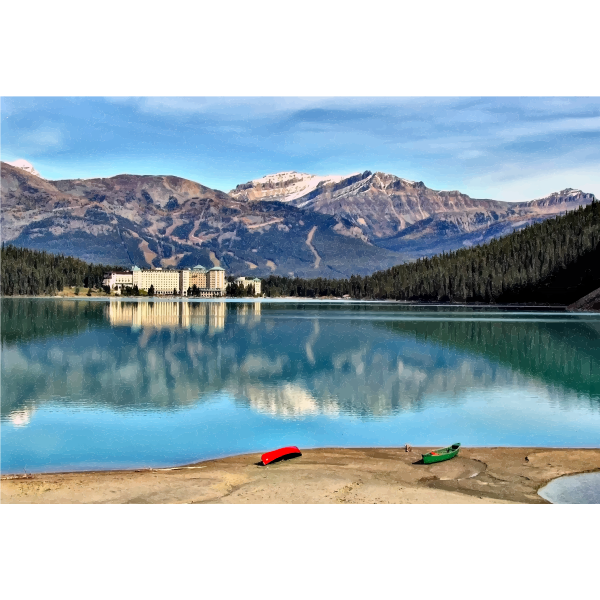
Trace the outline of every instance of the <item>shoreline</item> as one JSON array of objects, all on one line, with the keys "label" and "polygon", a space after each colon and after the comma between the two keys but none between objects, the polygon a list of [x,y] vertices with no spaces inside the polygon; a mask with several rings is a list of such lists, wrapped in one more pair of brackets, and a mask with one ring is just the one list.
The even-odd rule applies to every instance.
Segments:
[{"label": "shoreline", "polygon": [[259,453],[244,454],[164,468],[5,475],[1,478],[1,503],[310,503],[523,503],[548,504],[537,492],[550,481],[562,476],[600,471],[600,448],[484,447],[462,449],[457,457],[445,462],[428,465],[420,463],[421,456],[435,447],[419,447],[406,452],[404,448],[323,448],[304,450],[299,458],[261,466]]},{"label": "shoreline", "polygon": [[370,303],[412,306],[448,307],[473,308],[502,308],[525,309],[550,309],[558,311],[568,311],[569,307],[565,305],[525,303],[515,304],[459,303],[428,302],[397,300],[358,299],[333,297],[329,298],[309,298],[289,296],[273,297],[251,297],[241,298],[233,297],[211,298],[192,298],[176,296],[111,296],[54,296],[16,296],[0,296],[0,299],[49,299],[95,301],[120,301],[143,302],[151,301],[190,302],[280,302],[285,301],[317,303],[325,302],[370,304]]}]

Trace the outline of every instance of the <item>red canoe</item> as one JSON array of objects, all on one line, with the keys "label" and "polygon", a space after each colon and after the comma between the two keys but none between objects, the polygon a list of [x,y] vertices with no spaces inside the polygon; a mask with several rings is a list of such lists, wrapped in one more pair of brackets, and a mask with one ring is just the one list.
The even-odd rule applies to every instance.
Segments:
[{"label": "red canoe", "polygon": [[278,459],[286,456],[291,455],[290,458],[296,456],[302,456],[300,451],[297,447],[294,446],[290,447],[286,447],[282,448],[263,454],[261,457],[264,466]]}]

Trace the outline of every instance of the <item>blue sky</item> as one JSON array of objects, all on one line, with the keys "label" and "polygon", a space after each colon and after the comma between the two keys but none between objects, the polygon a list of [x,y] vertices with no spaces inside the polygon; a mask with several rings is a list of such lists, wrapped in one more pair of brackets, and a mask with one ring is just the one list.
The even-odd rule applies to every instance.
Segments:
[{"label": "blue sky", "polygon": [[409,179],[418,180],[435,189],[457,189],[474,197],[526,201],[570,186],[600,195],[600,98],[316,98],[294,97],[272,98],[153,98],[1,98],[1,158],[5,161],[26,158],[47,179],[106,177],[121,173],[178,175],[227,192],[240,183],[278,171],[293,170],[317,174],[345,174],[367,170],[388,172]]}]

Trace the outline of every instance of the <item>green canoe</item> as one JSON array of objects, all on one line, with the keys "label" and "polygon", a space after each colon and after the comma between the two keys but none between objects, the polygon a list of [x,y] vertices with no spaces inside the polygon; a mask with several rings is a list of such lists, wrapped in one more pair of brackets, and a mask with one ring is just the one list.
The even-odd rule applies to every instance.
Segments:
[{"label": "green canoe", "polygon": [[450,459],[454,457],[458,454],[461,444],[460,443],[456,443],[448,447],[432,451],[432,452],[423,455],[423,463],[428,464],[444,461]]}]

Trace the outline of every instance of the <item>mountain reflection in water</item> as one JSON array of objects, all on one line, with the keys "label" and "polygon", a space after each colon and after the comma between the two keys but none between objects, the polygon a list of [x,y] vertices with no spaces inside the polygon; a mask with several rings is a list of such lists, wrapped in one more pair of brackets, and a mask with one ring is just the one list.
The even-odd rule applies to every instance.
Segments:
[{"label": "mountain reflection in water", "polygon": [[531,385],[532,380],[547,390],[553,401],[584,403],[597,408],[600,397],[600,321],[557,313],[533,318],[531,313],[506,313],[505,320],[496,312],[402,308],[373,305],[324,306],[246,302],[109,301],[111,302],[4,299],[2,318],[2,415],[16,417],[45,403],[100,405],[119,410],[172,410],[200,403],[223,391],[255,410],[284,417],[319,414],[336,415],[344,414],[362,418],[383,417],[399,411],[420,411],[432,403],[457,403],[466,391]]},{"label": "mountain reflection in water", "polygon": [[289,445],[302,447],[351,446],[444,445],[458,440],[467,445],[596,446],[600,429],[600,315],[528,312],[368,303],[316,303],[223,301],[2,299],[1,332],[2,472],[55,471],[171,465]]}]

